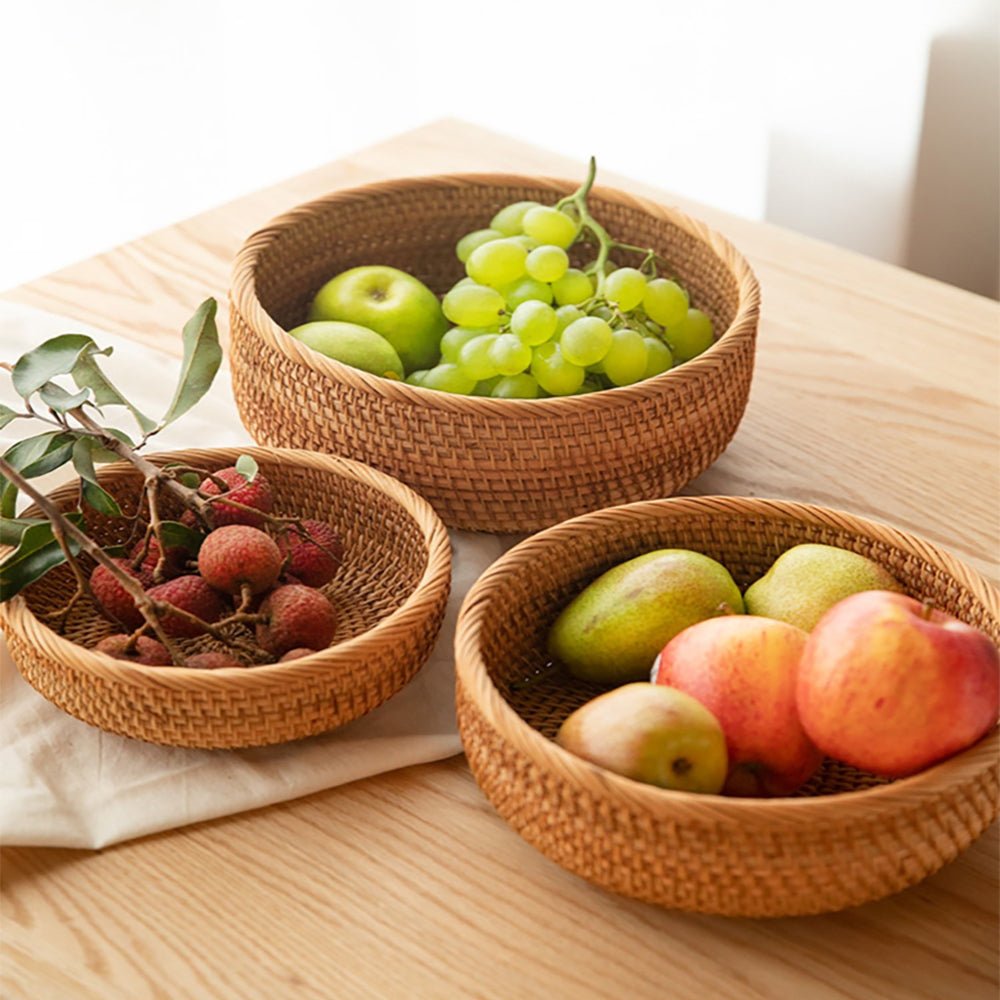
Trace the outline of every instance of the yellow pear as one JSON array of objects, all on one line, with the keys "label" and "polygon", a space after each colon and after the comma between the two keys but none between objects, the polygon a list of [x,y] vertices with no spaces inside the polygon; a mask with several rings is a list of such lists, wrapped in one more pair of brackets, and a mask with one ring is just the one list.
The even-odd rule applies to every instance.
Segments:
[{"label": "yellow pear", "polygon": [[811,631],[826,611],[843,599],[855,593],[872,590],[902,591],[900,585],[888,571],[867,557],[841,548],[820,544],[807,543],[794,546],[779,556],[764,576],[750,586],[744,596],[747,613],[772,618],[794,625],[807,632]]}]

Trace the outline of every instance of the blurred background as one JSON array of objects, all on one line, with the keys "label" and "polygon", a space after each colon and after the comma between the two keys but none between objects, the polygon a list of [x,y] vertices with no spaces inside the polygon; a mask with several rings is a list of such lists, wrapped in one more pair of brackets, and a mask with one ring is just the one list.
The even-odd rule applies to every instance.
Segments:
[{"label": "blurred background", "polygon": [[0,5],[0,290],[22,282],[404,130],[443,117],[461,118],[583,160],[593,152],[602,167],[751,218],[764,219],[987,295],[998,297],[998,179],[1000,175],[998,45],[999,0],[842,0],[838,3],[642,0],[614,3],[509,0],[497,7],[473,2],[292,0],[266,4],[243,0],[36,0]]}]

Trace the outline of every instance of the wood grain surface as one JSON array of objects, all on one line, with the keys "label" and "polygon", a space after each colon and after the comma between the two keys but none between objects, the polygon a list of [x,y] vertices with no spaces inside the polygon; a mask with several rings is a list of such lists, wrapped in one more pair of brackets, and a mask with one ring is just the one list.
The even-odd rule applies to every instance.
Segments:
[{"label": "wood grain surface", "polygon": [[[915,888],[882,902],[823,917],[758,922],[679,915],[611,896],[562,871],[513,835],[478,792],[461,757],[380,776],[275,807],[190,827],[99,851],[3,849],[1,996],[13,999],[143,1000],[365,997],[543,997],[806,998],[810,1000],[975,1000],[997,997],[998,862],[996,826],[951,865]],[[775,227],[734,217],[607,174],[602,182],[680,206],[724,232],[752,262],[764,290],[758,364],[747,416],[725,456],[685,492],[787,497],[826,504],[892,523],[946,547],[995,580],[998,576],[1000,311],[994,302]],[[458,121],[427,126],[15,289],[7,297],[127,335],[157,351],[179,353],[178,330],[201,298],[226,295],[230,261],[246,235],[294,204],[331,190],[393,176],[485,170],[578,178],[582,165]]]}]

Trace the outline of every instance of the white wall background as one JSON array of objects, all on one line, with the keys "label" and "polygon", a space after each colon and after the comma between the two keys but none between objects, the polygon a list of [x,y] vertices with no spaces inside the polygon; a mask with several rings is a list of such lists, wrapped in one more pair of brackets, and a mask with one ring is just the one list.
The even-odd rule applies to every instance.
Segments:
[{"label": "white wall background", "polygon": [[[926,272],[996,295],[997,0],[841,0],[837,5],[781,0],[573,2],[414,0],[288,0],[267,4],[241,0],[5,0],[0,11],[0,288],[8,287],[387,136],[440,117],[457,116],[582,159],[594,152],[604,167],[753,218],[764,218]],[[933,95],[928,90],[932,50],[957,39]],[[974,246],[976,267],[954,266]]]}]

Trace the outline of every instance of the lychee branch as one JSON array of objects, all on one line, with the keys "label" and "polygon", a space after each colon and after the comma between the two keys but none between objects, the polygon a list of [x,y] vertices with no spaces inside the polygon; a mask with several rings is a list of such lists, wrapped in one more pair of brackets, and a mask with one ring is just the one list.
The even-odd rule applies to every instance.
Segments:
[{"label": "lychee branch", "polygon": [[[88,535],[69,520],[56,505],[37,489],[4,459],[0,456],[0,472],[38,506],[52,527],[53,533],[71,563],[79,571],[78,563],[70,551],[67,539],[71,538],[78,543],[82,551],[89,555],[109,572],[133,600],[137,608],[171,656],[175,665],[184,666],[184,656],[165,633],[155,610],[154,603],[135,579],[119,567]],[[60,541],[59,531],[63,535]]]}]

